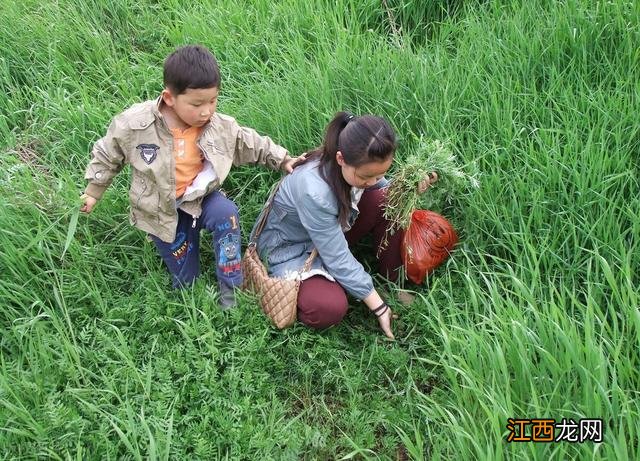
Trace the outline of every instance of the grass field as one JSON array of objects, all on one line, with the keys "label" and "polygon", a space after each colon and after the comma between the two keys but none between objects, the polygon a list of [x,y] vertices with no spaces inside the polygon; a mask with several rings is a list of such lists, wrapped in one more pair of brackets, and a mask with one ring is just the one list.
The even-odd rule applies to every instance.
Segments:
[{"label": "grass field", "polygon": [[[3,1],[0,7],[0,374],[0,459],[373,459],[640,460],[640,183],[640,7],[637,1],[551,0],[510,1],[230,0],[192,2],[139,0]],[[372,315],[356,302],[340,326],[318,333],[298,325],[282,332],[271,327],[251,296],[242,297],[239,308],[222,314],[216,306],[214,270],[208,269],[191,291],[175,292],[153,246],[127,220],[128,173],[120,175],[90,217],[77,214],[91,144],[103,134],[112,116],[137,101],[156,97],[161,88],[161,64],[168,52],[185,43],[204,43],[217,55],[224,76],[219,109],[297,153],[319,144],[325,126],[337,110],[385,115],[399,133],[398,163],[411,152],[419,135],[448,141],[463,162],[477,162],[482,187],[443,210],[458,228],[462,241],[451,259],[417,289],[417,302],[408,308],[390,299],[400,318],[394,325],[397,342],[386,342]],[[507,418],[602,419],[603,442],[507,443]],[[245,240],[277,172],[243,167],[233,172],[224,187],[240,206]],[[203,262],[211,266],[211,251],[204,251]]]}]

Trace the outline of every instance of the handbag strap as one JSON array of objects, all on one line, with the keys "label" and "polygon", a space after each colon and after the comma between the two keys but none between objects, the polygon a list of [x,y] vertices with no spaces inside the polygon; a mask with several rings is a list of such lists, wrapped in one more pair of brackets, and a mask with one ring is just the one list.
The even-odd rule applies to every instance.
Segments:
[{"label": "handbag strap", "polygon": [[[249,246],[255,246],[258,238],[266,223],[268,215],[271,210],[273,204],[273,200],[280,186],[286,177],[284,175],[274,186],[261,213],[260,220],[253,235],[253,239],[249,242]],[[308,271],[315,257],[318,253],[315,247],[307,259],[303,267],[303,272]]]},{"label": "handbag strap", "polygon": [[313,260],[318,253],[316,248],[315,247],[305,262],[304,266],[303,267],[303,271],[301,272],[307,272],[310,268],[313,261]]},{"label": "handbag strap", "polygon": [[286,177],[287,176],[283,176],[274,186],[260,215],[260,220],[253,235],[253,238],[249,244],[250,245],[255,245],[258,237],[262,231],[266,223],[268,215],[271,210],[274,198],[280,186]]}]

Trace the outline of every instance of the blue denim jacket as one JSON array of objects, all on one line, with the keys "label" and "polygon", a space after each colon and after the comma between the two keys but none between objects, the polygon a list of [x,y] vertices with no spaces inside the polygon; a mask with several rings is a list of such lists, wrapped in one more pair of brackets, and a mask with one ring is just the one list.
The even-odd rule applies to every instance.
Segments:
[{"label": "blue denim jacket", "polygon": [[[313,262],[311,269],[325,272],[342,286],[345,290],[358,299],[363,299],[373,291],[373,282],[371,277],[350,251],[342,228],[338,219],[338,201],[329,186],[321,177],[319,171],[319,161],[313,160],[297,168],[283,180],[273,200],[273,204],[265,225],[256,243],[261,258],[266,264],[270,275],[287,278],[300,271],[314,247],[318,249],[318,255]],[[362,194],[352,194],[354,201],[349,227],[353,224],[358,214],[357,202]],[[388,182],[383,178],[373,188],[383,187]],[[253,242],[257,222],[250,237]],[[354,192],[361,191],[354,188]]]}]

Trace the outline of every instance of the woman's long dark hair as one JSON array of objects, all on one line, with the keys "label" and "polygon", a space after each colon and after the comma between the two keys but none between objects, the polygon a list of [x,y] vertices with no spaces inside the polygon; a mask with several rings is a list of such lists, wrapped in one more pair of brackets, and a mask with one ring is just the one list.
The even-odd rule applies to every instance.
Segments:
[{"label": "woman's long dark hair", "polygon": [[371,115],[354,116],[346,112],[338,112],[327,126],[323,145],[310,152],[305,160],[296,164],[297,167],[315,158],[320,158],[320,174],[324,181],[330,186],[338,201],[339,213],[339,222],[344,226],[347,222],[350,213],[351,205],[350,185],[345,181],[341,172],[341,168],[336,159],[336,154],[339,150],[348,166],[356,167],[372,162],[384,162],[394,155],[396,147],[396,140],[394,131],[386,120],[380,117]]}]

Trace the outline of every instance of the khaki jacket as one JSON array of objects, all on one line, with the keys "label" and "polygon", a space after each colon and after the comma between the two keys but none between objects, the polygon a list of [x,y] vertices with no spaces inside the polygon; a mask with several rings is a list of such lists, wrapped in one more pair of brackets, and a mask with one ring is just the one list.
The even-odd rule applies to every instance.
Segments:
[{"label": "khaki jacket", "polygon": [[86,170],[85,178],[89,181],[84,193],[99,200],[116,175],[126,164],[130,164],[132,173],[129,195],[131,223],[143,231],[156,236],[166,242],[174,242],[178,218],[177,207],[196,218],[200,217],[202,200],[207,194],[221,186],[228,174],[232,165],[260,164],[277,170],[288,156],[286,149],[274,143],[269,137],[261,136],[254,130],[239,126],[234,118],[216,112],[202,131],[197,143],[204,156],[204,168],[177,202],[175,194],[175,164],[173,154],[173,137],[159,110],[160,98],[134,105],[114,118],[109,127],[106,136],[97,141],[92,150],[92,158]]}]

